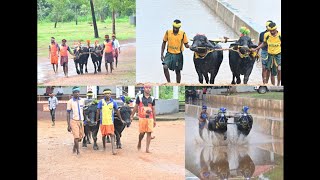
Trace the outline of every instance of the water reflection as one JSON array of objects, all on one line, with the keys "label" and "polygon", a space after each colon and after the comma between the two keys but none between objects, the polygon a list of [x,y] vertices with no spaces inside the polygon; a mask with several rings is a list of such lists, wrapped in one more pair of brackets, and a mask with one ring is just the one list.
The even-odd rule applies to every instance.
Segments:
[{"label": "water reflection", "polygon": [[[233,177],[242,177],[248,179],[252,177],[255,171],[255,165],[252,159],[249,154],[245,151],[241,152],[237,149],[229,149],[225,147],[215,147],[211,148],[207,147],[202,149],[200,155],[200,166],[199,177],[204,180],[215,179],[227,179]],[[233,164],[236,163],[234,168],[229,161],[234,161]]]},{"label": "water reflection", "polygon": [[279,168],[277,176],[272,176],[278,179],[283,179],[283,175],[281,172],[282,168],[283,157],[261,149],[257,148],[248,147],[242,146],[233,146],[229,147],[225,146],[216,146],[214,147],[204,147],[200,149],[196,152],[194,152],[197,157],[191,161],[186,155],[186,168],[191,172],[198,177],[203,180],[216,179],[256,179],[262,177],[265,179],[269,180],[271,174],[276,173],[274,170]]}]

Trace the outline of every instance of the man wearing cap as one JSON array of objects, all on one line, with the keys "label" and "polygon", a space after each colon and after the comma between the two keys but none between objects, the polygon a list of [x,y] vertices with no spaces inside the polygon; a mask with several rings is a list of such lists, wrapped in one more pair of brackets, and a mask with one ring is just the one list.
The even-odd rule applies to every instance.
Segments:
[{"label": "man wearing cap", "polygon": [[277,29],[276,23],[272,22],[271,22],[268,27],[269,32],[264,33],[264,38],[263,43],[261,43],[258,47],[254,49],[256,51],[263,47],[267,45],[268,47],[268,56],[266,64],[266,68],[271,72],[271,81],[274,86],[276,82],[272,82],[272,76],[277,76],[277,86],[281,86],[281,34]]},{"label": "man wearing cap", "polygon": [[111,90],[109,89],[105,89],[103,90],[104,98],[100,100],[98,104],[97,109],[96,121],[99,121],[98,117],[100,117],[100,128],[102,136],[103,146],[104,151],[105,149],[105,144],[106,136],[109,135],[111,136],[111,138],[112,154],[115,155],[116,153],[114,150],[114,140],[115,142],[114,135],[114,112],[115,110],[117,114],[121,121],[125,124],[125,123],[122,119],[121,115],[118,109],[117,103],[111,98]]},{"label": "man wearing cap", "polygon": [[[267,84],[269,80],[270,75],[270,71],[268,71],[267,66],[268,51],[268,47],[267,45],[261,48],[262,71],[262,76],[263,84]],[[268,32],[268,27],[271,22],[273,21],[269,20],[266,23],[266,30],[260,33],[259,37],[259,41],[258,46],[264,42],[264,34]],[[274,76],[271,77],[271,82],[273,82],[275,81]]]},{"label": "man wearing cap", "polygon": [[[170,82],[170,78],[169,69],[176,72],[176,82],[180,84],[181,78],[181,71],[183,68],[183,55],[182,53],[184,49],[183,44],[186,48],[190,48],[189,47],[187,36],[185,32],[181,30],[180,29],[181,25],[181,21],[179,20],[174,20],[173,25],[173,29],[171,30],[167,30],[164,36],[162,45],[161,50],[161,59],[163,67],[164,72],[167,82]],[[168,43],[167,48],[167,52],[165,56],[163,56],[164,51],[167,41]]]},{"label": "man wearing cap", "polygon": [[105,40],[103,45],[105,61],[105,66],[107,74],[108,74],[108,62],[110,65],[110,71],[112,74],[113,66],[113,60],[114,62],[113,56],[114,42],[109,39],[109,35],[105,35]]},{"label": "man wearing cap", "polygon": [[55,42],[55,38],[53,37],[51,37],[51,44],[49,46],[49,58],[51,63],[53,67],[54,72],[57,73],[58,71],[58,61],[60,48],[58,44]]},{"label": "man wearing cap", "polygon": [[68,77],[68,50],[73,56],[73,52],[72,54],[70,47],[66,44],[67,40],[63,38],[60,50],[60,65],[63,66],[63,70],[66,77]]},{"label": "man wearing cap", "polygon": [[116,38],[116,35],[114,34],[113,33],[112,37],[114,45],[114,57],[116,61],[116,66],[117,68],[118,60],[118,56],[120,53],[120,46],[119,42]]},{"label": "man wearing cap", "polygon": [[[72,132],[74,139],[73,153],[77,152],[78,155],[80,153],[79,148],[79,143],[81,140],[84,134],[84,129],[83,122],[85,114],[84,113],[83,109],[85,104],[83,99],[79,97],[80,89],[80,88],[76,86],[72,88],[73,97],[67,102],[67,117],[68,129],[67,127],[68,132]],[[72,111],[72,118],[70,121],[70,114]]]},{"label": "man wearing cap", "polygon": [[[199,134],[202,139],[203,139],[203,129],[206,128],[207,130],[207,121],[209,114],[207,112],[207,106],[203,105],[202,107],[202,111],[201,111],[198,119],[199,121]],[[209,132],[208,130],[208,134],[209,136]]]},{"label": "man wearing cap", "polygon": [[145,133],[147,133],[146,148],[146,152],[150,154],[149,148],[151,140],[151,139],[155,138],[150,136],[153,131],[153,129],[156,125],[156,120],[155,103],[155,99],[154,97],[150,95],[151,89],[152,89],[150,85],[144,85],[144,93],[138,96],[135,103],[135,107],[134,107],[130,117],[131,121],[133,120],[133,117],[136,112],[138,112],[139,122],[139,139],[137,147],[139,151],[141,148],[141,142],[144,137]]},{"label": "man wearing cap", "polygon": [[49,95],[50,97],[48,99],[48,104],[49,108],[52,121],[52,126],[56,125],[55,124],[55,111],[58,104],[58,100],[52,91]]}]

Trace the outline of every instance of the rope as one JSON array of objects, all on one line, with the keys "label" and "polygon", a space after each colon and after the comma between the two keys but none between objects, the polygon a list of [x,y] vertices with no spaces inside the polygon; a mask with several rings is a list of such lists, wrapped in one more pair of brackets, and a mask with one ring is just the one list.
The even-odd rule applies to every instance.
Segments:
[{"label": "rope", "polygon": [[[228,48],[214,49],[206,47],[196,47],[196,49],[204,49],[208,50],[206,54],[202,57],[201,55],[205,53],[197,53],[195,52],[197,58],[203,59],[208,53],[216,51],[221,51],[230,50],[238,53],[241,59],[244,58],[249,57],[250,54],[254,54],[252,52],[248,54],[241,54],[239,50],[236,50],[232,48]],[[255,56],[252,57],[256,59],[256,61],[258,61],[260,56],[259,55],[257,52]],[[240,47],[245,47],[243,46],[237,46],[239,47],[238,49],[242,48]]]}]

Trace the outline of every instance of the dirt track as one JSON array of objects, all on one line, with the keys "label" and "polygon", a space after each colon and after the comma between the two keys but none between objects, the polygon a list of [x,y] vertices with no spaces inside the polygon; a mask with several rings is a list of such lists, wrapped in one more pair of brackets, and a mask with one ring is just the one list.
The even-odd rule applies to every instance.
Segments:
[{"label": "dirt track", "polygon": [[107,150],[103,151],[100,131],[98,134],[98,141],[99,151],[93,151],[91,143],[85,148],[80,147],[80,155],[72,154],[73,141],[73,137],[71,133],[67,132],[67,128],[66,121],[56,121],[56,126],[51,127],[51,120],[38,120],[38,157],[38,180],[44,180],[57,179],[61,180],[68,179],[93,179],[97,180],[108,179],[185,179],[185,156],[185,150],[184,146],[185,138],[185,121],[158,121],[153,134],[157,137],[151,141],[150,149],[151,153],[145,153],[145,147],[146,135],[142,142],[142,147],[141,151],[137,151],[138,133],[138,122],[134,120],[129,129],[125,129],[122,135],[123,148],[117,151],[117,155],[111,155],[111,147],[109,143],[105,146]]},{"label": "dirt track", "polygon": [[38,57],[38,85],[64,86],[81,85],[131,85],[135,84],[136,80],[136,52],[135,39],[131,39],[133,40],[120,41],[120,44],[124,47],[121,47],[121,54],[119,54],[119,58],[118,67],[114,69],[112,73],[106,74],[105,63],[103,58],[101,68],[102,72],[94,75],[94,69],[91,58],[88,59],[88,71],[89,73],[81,75],[77,75],[75,71],[75,66],[73,60],[69,58],[69,64],[68,62],[69,72],[69,77],[67,78],[64,76],[62,67],[60,64],[60,58],[59,61],[58,74],[54,74],[50,60],[46,57]]}]

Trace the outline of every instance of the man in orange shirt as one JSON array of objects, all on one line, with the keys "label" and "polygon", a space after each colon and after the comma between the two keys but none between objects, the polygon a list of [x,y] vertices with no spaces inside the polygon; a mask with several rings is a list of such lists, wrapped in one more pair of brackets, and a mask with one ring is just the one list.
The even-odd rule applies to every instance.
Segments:
[{"label": "man in orange shirt", "polygon": [[63,39],[62,42],[60,49],[60,57],[61,55],[60,62],[61,66],[63,66],[63,70],[66,77],[68,77],[68,51],[73,55],[74,55],[71,50],[69,46],[66,43],[66,39]]},{"label": "man in orange shirt", "polygon": [[150,136],[153,131],[153,129],[156,125],[156,121],[155,102],[155,98],[150,94],[152,87],[149,85],[144,85],[144,93],[137,96],[135,106],[132,112],[130,118],[132,122],[134,114],[138,111],[139,123],[139,141],[137,147],[139,151],[141,148],[141,142],[144,137],[145,133],[147,133],[146,148],[146,152],[150,154],[149,148],[151,140],[151,139],[155,138]]},{"label": "man in orange shirt", "polygon": [[[176,72],[176,79],[177,83],[180,83],[181,79],[181,71],[183,67],[183,53],[182,55],[183,49],[184,51],[183,44],[186,48],[190,48],[189,47],[187,36],[185,32],[181,30],[180,29],[181,25],[181,21],[179,20],[174,20],[173,25],[173,29],[171,30],[167,30],[164,36],[162,45],[161,50],[161,59],[164,71],[164,72],[167,82],[170,82],[170,75],[168,69],[169,69]],[[165,47],[167,42],[168,42],[167,51],[166,55],[164,57],[163,55]]]},{"label": "man in orange shirt", "polygon": [[53,67],[54,72],[57,73],[58,71],[58,63],[59,53],[60,49],[58,44],[55,42],[55,38],[53,37],[51,37],[51,44],[49,46],[49,55],[48,59],[49,58],[51,63]]},{"label": "man in orange shirt", "polygon": [[108,62],[110,65],[110,70],[112,74],[113,66],[113,61],[114,61],[113,57],[113,53],[114,45],[113,41],[109,39],[109,35],[105,35],[105,40],[103,46],[104,51],[105,55],[104,54],[105,60],[105,66],[107,74],[108,74]]}]

